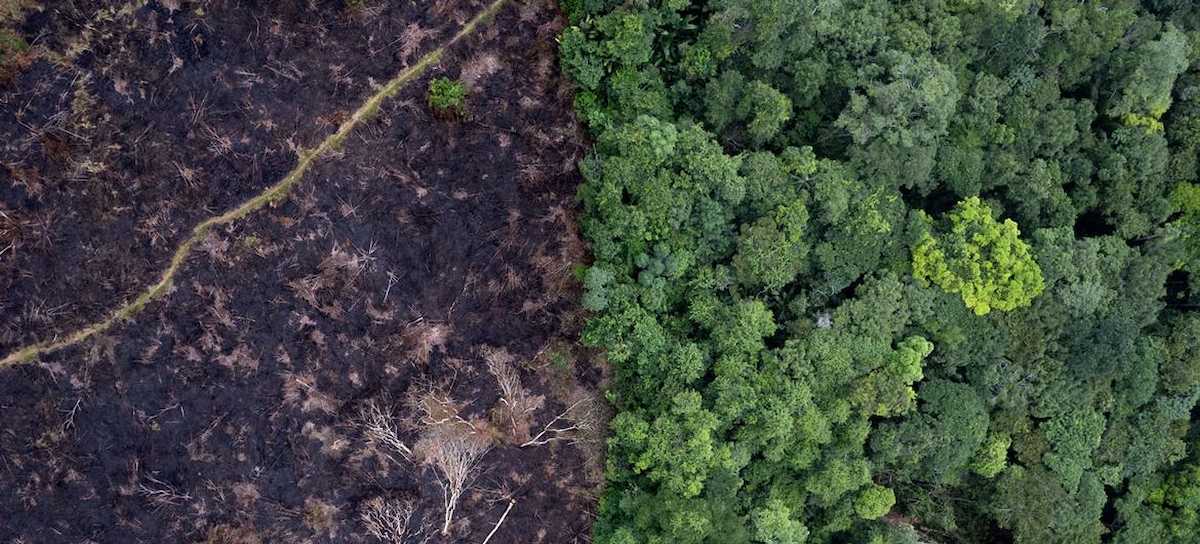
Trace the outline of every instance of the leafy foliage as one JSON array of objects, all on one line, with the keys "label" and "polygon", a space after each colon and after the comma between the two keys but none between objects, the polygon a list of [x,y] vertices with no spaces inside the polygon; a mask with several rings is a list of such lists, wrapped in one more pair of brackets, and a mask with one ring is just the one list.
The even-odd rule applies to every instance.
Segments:
[{"label": "leafy foliage", "polygon": [[1009,310],[1028,305],[1044,288],[1041,272],[1031,255],[1028,245],[1020,239],[1017,224],[1010,220],[999,223],[992,218],[990,208],[977,197],[972,197],[960,203],[949,215],[950,231],[938,240],[927,233],[913,250],[913,274],[919,280],[932,282],[948,292],[960,294],[965,304],[978,315],[985,315],[993,309]]},{"label": "leafy foliage", "polygon": [[29,46],[22,37],[11,30],[0,28],[0,63],[8,62],[10,57],[17,54],[28,50]]},{"label": "leafy foliage", "polygon": [[465,110],[466,88],[462,83],[445,77],[438,77],[430,81],[427,101],[431,109],[438,115],[447,116],[461,115]]},{"label": "leafy foliage", "polygon": [[1200,8],[1183,1],[971,0],[667,0],[659,2],[566,1],[570,24],[561,37],[561,68],[577,83],[576,106],[596,141],[582,167],[582,227],[596,259],[581,275],[590,317],[582,340],[604,349],[614,372],[610,398],[617,411],[595,541],[606,544],[1019,542],[1043,544],[1195,542],[1200,528],[1195,409],[1200,392],[1200,159]]}]

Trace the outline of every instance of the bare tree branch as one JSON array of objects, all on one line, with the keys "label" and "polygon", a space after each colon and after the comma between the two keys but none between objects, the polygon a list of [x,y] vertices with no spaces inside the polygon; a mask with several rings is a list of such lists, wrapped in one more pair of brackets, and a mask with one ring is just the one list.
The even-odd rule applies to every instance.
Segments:
[{"label": "bare tree branch", "polygon": [[513,356],[503,349],[485,347],[481,351],[489,372],[494,376],[502,393],[499,405],[493,409],[494,417],[506,422],[510,427],[512,436],[517,440],[526,439],[529,435],[530,420],[533,414],[544,403],[544,397],[537,395],[530,395],[521,382],[518,370],[513,364]]},{"label": "bare tree branch", "polygon": [[413,458],[413,452],[401,439],[390,409],[372,400],[366,403],[360,411],[359,424],[362,428],[365,436],[372,442],[398,454],[405,460],[411,462]]},{"label": "bare tree branch", "polygon": [[490,443],[487,437],[475,431],[472,427],[453,424],[432,426],[418,444],[418,448],[425,462],[429,464],[435,469],[444,499],[444,521],[441,533],[444,537],[449,534],[455,510],[465,489],[468,489],[475,475],[478,463],[490,449]]},{"label": "bare tree branch", "polygon": [[594,430],[599,422],[599,415],[596,409],[595,400],[588,395],[574,402],[547,424],[541,432],[519,447],[523,447],[543,445],[556,441],[565,440],[578,441],[582,432]]},{"label": "bare tree branch", "polygon": [[414,508],[413,503],[377,497],[364,502],[359,518],[370,535],[387,544],[425,543],[431,538],[425,535],[426,526],[412,526]]},{"label": "bare tree branch", "polygon": [[510,499],[507,507],[498,521],[482,543],[483,544],[488,544],[488,543],[501,526],[516,503],[515,499]]}]

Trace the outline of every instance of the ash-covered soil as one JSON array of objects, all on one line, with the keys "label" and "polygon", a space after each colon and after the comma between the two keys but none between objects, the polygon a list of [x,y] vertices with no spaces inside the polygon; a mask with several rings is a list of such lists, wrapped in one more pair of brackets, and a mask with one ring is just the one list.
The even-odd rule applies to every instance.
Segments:
[{"label": "ash-covered soil", "polygon": [[487,3],[475,0],[368,2],[349,10],[337,2],[273,1],[106,1],[51,1],[13,25],[33,48],[34,57],[0,89],[0,185],[0,208],[14,225],[0,243],[15,245],[0,264],[0,351],[65,333],[99,318],[151,282],[177,244],[198,221],[232,207],[277,181],[297,163],[297,150],[310,148],[334,130],[372,90],[448,39]]},{"label": "ash-covered soil", "polygon": [[[555,36],[563,23],[555,5],[544,0],[513,1],[355,131],[337,154],[321,159],[286,200],[208,235],[180,272],[170,293],[106,334],[0,374],[0,542],[377,542],[363,514],[408,512],[411,542],[481,542],[512,504],[492,543],[587,543],[600,467],[605,406],[598,393],[604,370],[572,345],[582,319],[574,271],[586,256],[574,224],[575,165],[584,148],[555,56]],[[233,207],[277,181],[297,163],[296,150],[314,146],[387,80],[447,40],[485,4],[469,1],[328,3],[163,1],[144,4],[48,2],[12,25],[33,47],[0,93],[0,219],[0,351],[0,356],[31,342],[59,336],[102,318],[152,283],[193,224]],[[471,471],[447,535],[443,536],[446,452],[465,445],[485,451]],[[435,119],[424,102],[430,77],[457,78],[469,87],[467,114],[461,119]]]}]

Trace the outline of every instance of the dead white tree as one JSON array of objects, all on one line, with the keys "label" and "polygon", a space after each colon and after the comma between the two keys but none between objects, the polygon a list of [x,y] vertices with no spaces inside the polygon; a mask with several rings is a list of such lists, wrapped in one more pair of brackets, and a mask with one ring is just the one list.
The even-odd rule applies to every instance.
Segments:
[{"label": "dead white tree", "polygon": [[590,396],[583,396],[571,404],[562,412],[555,417],[535,436],[519,446],[524,447],[544,445],[552,442],[565,440],[575,442],[579,441],[582,437],[598,428],[601,418],[596,400]]},{"label": "dead white tree", "polygon": [[145,497],[155,504],[157,509],[167,506],[177,506],[193,499],[191,495],[185,492],[181,492],[174,486],[147,474],[142,477],[147,481],[139,482],[137,490],[139,494]]},{"label": "dead white tree", "polygon": [[496,418],[507,421],[513,435],[518,440],[528,437],[531,417],[536,410],[542,406],[545,397],[538,395],[530,395],[521,382],[518,370],[513,363],[513,356],[501,348],[483,348],[481,352],[489,371],[497,381],[502,393],[499,405],[493,409]]},{"label": "dead white tree", "polygon": [[413,524],[414,505],[410,502],[376,497],[365,502],[360,513],[360,519],[368,533],[382,542],[389,544],[405,544],[426,542],[430,539],[425,534],[425,527]]},{"label": "dead white tree", "polygon": [[413,452],[401,439],[390,409],[380,403],[371,400],[366,403],[360,411],[358,423],[369,441],[399,455],[405,460],[411,462],[413,458]]},{"label": "dead white tree", "polygon": [[431,465],[434,469],[444,496],[444,520],[441,533],[444,537],[449,534],[455,511],[464,491],[469,488],[476,474],[479,462],[490,449],[490,440],[470,426],[458,424],[444,424],[431,427],[418,444],[418,449],[425,463]]},{"label": "dead white tree", "polygon": [[483,544],[487,544],[499,529],[506,519],[512,509],[516,503],[516,499],[510,499],[507,507],[499,519],[482,543]]}]

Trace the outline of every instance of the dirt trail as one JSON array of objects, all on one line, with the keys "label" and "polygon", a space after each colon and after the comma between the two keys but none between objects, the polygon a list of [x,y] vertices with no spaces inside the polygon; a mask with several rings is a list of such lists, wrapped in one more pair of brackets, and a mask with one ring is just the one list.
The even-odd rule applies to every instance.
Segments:
[{"label": "dirt trail", "polygon": [[197,224],[192,230],[191,235],[180,243],[158,281],[141,292],[134,300],[115,310],[108,318],[85,327],[61,339],[36,343],[16,350],[0,360],[0,368],[32,361],[38,356],[77,344],[97,334],[104,333],[120,321],[129,319],[138,313],[147,303],[160,297],[168,291],[176,275],[199,241],[203,239],[213,227],[229,224],[284,198],[295,186],[318,159],[339,148],[353,130],[376,114],[382,102],[392,96],[441,58],[445,51],[470,34],[504,7],[508,0],[495,0],[468,22],[446,43],[420,58],[415,64],[399,73],[361,104],[349,118],[340,125],[337,131],[327,137],[312,149],[299,151],[299,163],[278,182],[235,208]]}]

